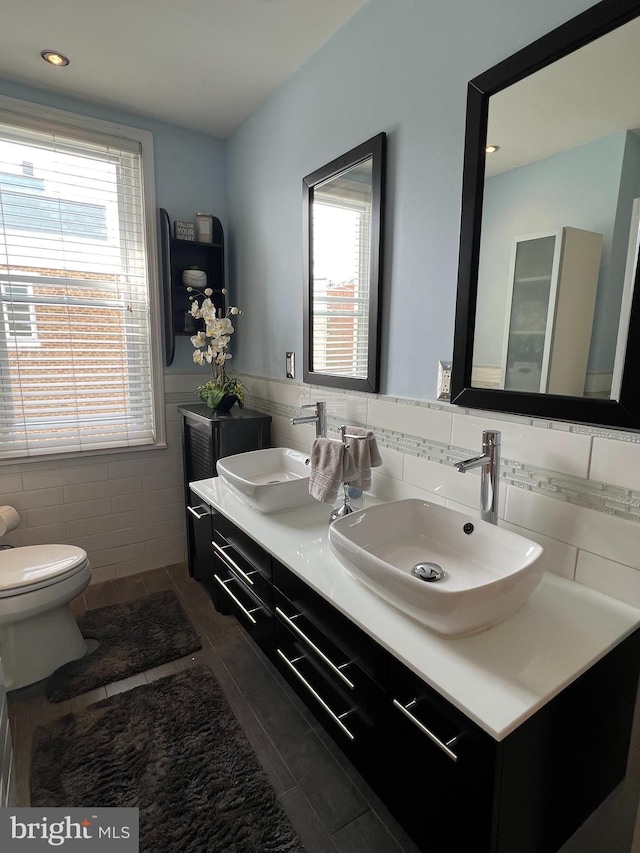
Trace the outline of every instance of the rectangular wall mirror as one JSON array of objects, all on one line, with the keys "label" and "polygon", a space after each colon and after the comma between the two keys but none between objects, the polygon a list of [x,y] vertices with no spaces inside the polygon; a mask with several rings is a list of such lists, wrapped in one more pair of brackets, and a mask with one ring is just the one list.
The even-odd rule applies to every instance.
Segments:
[{"label": "rectangular wall mirror", "polygon": [[304,382],[340,388],[376,392],[379,386],[380,292],[385,166],[385,134],[381,133],[304,178],[303,193],[305,284],[304,297]]},{"label": "rectangular wall mirror", "polygon": [[452,389],[452,402],[467,406],[618,427],[640,428],[639,385],[636,368],[640,352],[640,323],[637,287],[640,209],[640,6],[629,0],[605,0],[469,83],[463,190],[463,205]]}]

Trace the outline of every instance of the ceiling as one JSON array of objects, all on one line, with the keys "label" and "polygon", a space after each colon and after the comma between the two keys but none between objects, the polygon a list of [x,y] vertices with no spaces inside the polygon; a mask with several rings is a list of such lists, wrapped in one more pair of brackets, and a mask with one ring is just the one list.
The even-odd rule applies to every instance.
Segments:
[{"label": "ceiling", "polygon": [[[368,0],[25,0],[0,0],[0,77],[128,111],[225,138],[332,35],[364,5]],[[51,67],[39,57],[42,49],[53,49],[70,57],[68,68]]]},{"label": "ceiling", "polygon": [[611,134],[628,130],[636,132],[640,129],[640,48],[640,19],[639,17],[490,97],[487,142],[501,146],[499,151],[486,157],[486,173],[488,177],[567,151]]}]

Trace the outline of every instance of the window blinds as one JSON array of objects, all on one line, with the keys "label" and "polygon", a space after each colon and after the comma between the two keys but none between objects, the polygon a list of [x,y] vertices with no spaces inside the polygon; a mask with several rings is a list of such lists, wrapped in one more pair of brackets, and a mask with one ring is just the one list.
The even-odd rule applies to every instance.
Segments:
[{"label": "window blinds", "polygon": [[42,128],[37,122],[0,118],[0,459],[148,444],[156,440],[151,359],[150,320],[140,143],[70,129],[62,132]]},{"label": "window blinds", "polygon": [[364,204],[316,191],[313,203],[313,365],[317,372],[361,378],[368,377],[368,355],[371,219],[370,202]]}]

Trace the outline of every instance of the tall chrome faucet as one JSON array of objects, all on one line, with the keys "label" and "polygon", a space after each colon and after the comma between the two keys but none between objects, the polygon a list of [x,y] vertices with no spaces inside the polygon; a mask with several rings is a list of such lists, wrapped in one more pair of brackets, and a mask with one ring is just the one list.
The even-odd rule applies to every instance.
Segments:
[{"label": "tall chrome faucet", "polygon": [[292,425],[315,423],[316,427],[316,437],[327,437],[327,431],[326,402],[318,401],[318,402],[301,406],[302,409],[308,408],[312,408],[316,411],[314,415],[291,418]]},{"label": "tall chrome faucet", "polygon": [[481,518],[497,525],[499,490],[501,433],[495,430],[484,430],[483,435],[482,454],[472,458],[456,463],[455,467],[462,473],[477,467],[481,467]]}]

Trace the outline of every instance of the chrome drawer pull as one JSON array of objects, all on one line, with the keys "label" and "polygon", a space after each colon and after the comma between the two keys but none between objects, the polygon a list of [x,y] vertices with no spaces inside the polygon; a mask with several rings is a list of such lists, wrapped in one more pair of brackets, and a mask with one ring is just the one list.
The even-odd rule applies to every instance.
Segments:
[{"label": "chrome drawer pull", "polygon": [[[209,515],[209,509],[203,505],[198,505],[194,507],[187,505],[187,510],[198,520],[208,515]],[[206,510],[203,512],[199,513],[198,510]]]},{"label": "chrome drawer pull", "polygon": [[261,609],[260,607],[254,608],[251,611],[247,610],[231,590],[227,588],[225,581],[222,581],[218,575],[214,573],[214,578],[225,592],[235,603],[238,607],[251,622],[253,624],[257,624],[257,620],[251,614]]},{"label": "chrome drawer pull", "polygon": [[303,632],[277,605],[274,611],[290,629],[295,632],[298,637],[303,640],[324,663],[351,689],[353,690],[355,685],[343,673],[341,669],[349,665],[348,663],[344,664],[339,667],[332,662]]},{"label": "chrome drawer pull", "polygon": [[[336,715],[335,713],[309,683],[294,665],[278,647],[277,653],[284,661],[288,667],[305,687],[320,704],[323,708],[351,741],[355,741],[355,737],[343,723],[341,717],[345,717],[349,712],[341,715]],[[302,659],[296,657],[296,661]]]},{"label": "chrome drawer pull", "polygon": [[406,706],[402,705],[397,699],[393,699],[393,705],[399,710],[424,734],[448,756],[452,761],[457,762],[460,758],[449,748],[459,740],[458,736],[452,738],[446,743],[442,741],[435,735],[408,710],[409,707],[413,707],[416,703],[416,698]]},{"label": "chrome drawer pull", "polygon": [[[249,585],[253,586],[253,582],[250,578],[225,551],[225,549],[212,540],[211,544],[219,555],[227,565],[230,568],[239,574]],[[229,544],[225,548],[231,547]]]}]

